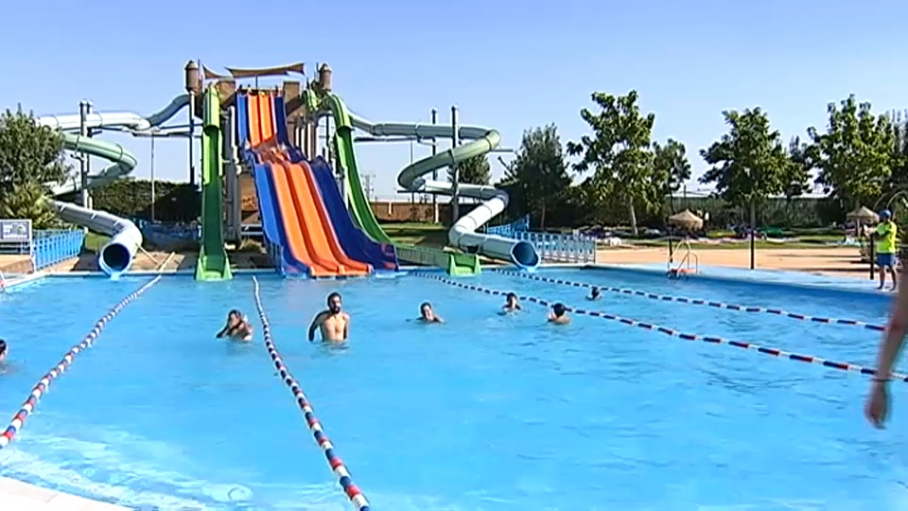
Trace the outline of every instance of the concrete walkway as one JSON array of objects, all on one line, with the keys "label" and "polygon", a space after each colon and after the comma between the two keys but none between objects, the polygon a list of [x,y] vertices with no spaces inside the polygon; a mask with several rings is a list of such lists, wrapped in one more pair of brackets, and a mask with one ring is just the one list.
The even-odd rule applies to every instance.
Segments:
[{"label": "concrete walkway", "polygon": [[5,477],[0,477],[0,508],[4,511],[128,511],[128,508],[84,498],[43,488]]}]

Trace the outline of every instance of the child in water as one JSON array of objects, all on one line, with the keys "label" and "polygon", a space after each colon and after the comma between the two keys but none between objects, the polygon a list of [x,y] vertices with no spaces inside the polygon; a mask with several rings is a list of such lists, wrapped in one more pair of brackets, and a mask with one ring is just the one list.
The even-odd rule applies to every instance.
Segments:
[{"label": "child in water", "polygon": [[512,292],[508,292],[506,296],[506,302],[502,308],[502,313],[505,314],[517,311],[522,309],[516,294]]},{"label": "child in water", "polygon": [[420,316],[418,320],[425,323],[444,323],[443,319],[435,314],[431,304],[428,302],[423,302],[420,306]]},{"label": "child in water", "polygon": [[565,325],[570,322],[570,318],[567,313],[566,308],[562,303],[557,303],[552,306],[552,312],[548,316],[548,322],[559,325]]},{"label": "child in water", "polygon": [[247,318],[238,310],[234,309],[228,313],[227,322],[223,328],[215,337],[220,338],[226,336],[233,340],[239,340],[247,342],[252,341],[252,335],[253,329]]},{"label": "child in water", "polygon": [[587,298],[587,300],[594,301],[599,300],[601,297],[600,291],[598,287],[592,287],[590,295]]}]

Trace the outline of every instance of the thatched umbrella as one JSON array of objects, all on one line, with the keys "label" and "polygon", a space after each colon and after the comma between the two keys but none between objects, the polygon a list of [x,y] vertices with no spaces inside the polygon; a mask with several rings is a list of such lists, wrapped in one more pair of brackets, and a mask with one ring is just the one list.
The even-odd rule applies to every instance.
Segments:
[{"label": "thatched umbrella", "polygon": [[690,230],[698,230],[702,228],[703,224],[703,219],[686,209],[686,210],[671,216],[668,218],[668,222],[673,225]]},{"label": "thatched umbrella", "polygon": [[875,223],[879,221],[879,216],[867,207],[862,206],[846,215],[846,219],[862,223]]}]

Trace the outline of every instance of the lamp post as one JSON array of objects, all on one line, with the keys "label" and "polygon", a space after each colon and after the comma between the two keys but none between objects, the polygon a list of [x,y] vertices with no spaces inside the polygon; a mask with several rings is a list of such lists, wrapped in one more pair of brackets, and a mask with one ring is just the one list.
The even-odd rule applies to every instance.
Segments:
[{"label": "lamp post", "polygon": [[[155,184],[156,180],[155,171],[155,132],[151,132],[151,143],[150,166],[151,181],[150,188],[151,197],[150,210],[150,219],[151,223],[155,223],[155,207],[156,195]],[[190,138],[190,145],[192,142]]]},{"label": "lamp post", "polygon": [[185,73],[185,89],[189,96],[189,174],[189,181],[192,186],[195,186],[196,180],[194,156],[194,135],[195,113],[195,104],[196,96],[200,89],[200,72],[199,67],[194,61],[190,60],[186,65],[184,69]]},{"label": "lamp post", "polygon": [[[79,155],[80,167],[80,195],[82,208],[88,208],[88,169],[87,164],[88,154],[81,150]],[[85,99],[79,102],[80,128],[80,137],[87,137],[88,133],[87,123],[88,107],[88,103]]]},{"label": "lamp post", "polygon": [[[459,169],[452,157],[452,213],[452,225],[459,217]],[[452,135],[452,154],[459,144],[458,119],[458,108],[455,104],[451,109]]]},{"label": "lamp post", "polygon": [[[437,195],[433,193],[432,195],[433,209],[433,222],[437,224],[439,221],[439,212],[437,200]],[[431,113],[431,121],[433,125],[437,124],[438,111],[437,108],[432,108]],[[437,137],[433,139],[431,147],[431,155],[434,156],[437,154]],[[438,172],[436,168],[432,173],[433,181],[438,181]]]}]

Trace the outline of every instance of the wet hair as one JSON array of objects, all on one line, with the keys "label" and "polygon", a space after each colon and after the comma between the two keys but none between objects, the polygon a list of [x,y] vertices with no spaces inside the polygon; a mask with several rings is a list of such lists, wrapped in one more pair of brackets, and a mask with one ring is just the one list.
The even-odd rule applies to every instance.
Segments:
[{"label": "wet hair", "polygon": [[241,319],[243,315],[242,314],[240,310],[236,309],[232,309],[228,314],[229,316],[233,316],[234,315],[240,317]]},{"label": "wet hair", "polygon": [[557,303],[552,306],[552,308],[554,313],[556,317],[560,317],[564,315],[566,311],[566,310],[565,306],[561,303]]},{"label": "wet hair", "polygon": [[333,292],[328,295],[326,302],[329,306],[335,297],[336,298],[341,299],[341,294],[337,292]]},{"label": "wet hair", "polygon": [[598,296],[600,293],[600,291],[598,287],[593,287],[591,291],[591,295],[594,296]]},{"label": "wet hair", "polygon": [[506,300],[510,301],[512,299],[517,300],[517,298],[518,298],[516,294],[512,292],[508,292],[506,296]]},{"label": "wet hair", "polygon": [[2,355],[6,353],[7,349],[7,344],[5,340],[0,339],[0,355]]},{"label": "wet hair", "polygon": [[423,309],[427,308],[431,309],[432,307],[431,303],[427,301],[420,304],[420,311],[425,310]]}]

